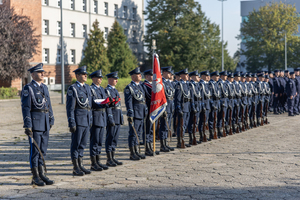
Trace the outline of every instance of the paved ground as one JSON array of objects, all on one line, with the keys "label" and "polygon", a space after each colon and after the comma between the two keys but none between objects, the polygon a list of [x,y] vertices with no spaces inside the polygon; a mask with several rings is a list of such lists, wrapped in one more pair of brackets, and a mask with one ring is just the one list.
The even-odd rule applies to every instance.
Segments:
[{"label": "paved ground", "polygon": [[[0,101],[0,199],[18,198],[23,199],[63,199],[67,198],[78,199],[178,199],[300,199],[300,182],[299,165],[300,149],[299,144],[300,140],[298,134],[300,117],[290,117],[286,115],[275,116],[271,114],[269,117],[270,125],[250,130],[249,131],[182,150],[177,149],[171,153],[167,153],[136,162],[129,160],[129,152],[127,148],[127,126],[122,127],[119,149],[117,153],[118,158],[123,161],[124,165],[101,172],[94,172],[83,177],[75,177],[71,176],[72,168],[69,154],[70,140],[70,133],[68,133],[65,106],[60,104],[60,94],[53,94],[52,102],[56,121],[51,133],[47,158],[48,175],[57,182],[54,186],[34,187],[30,185],[31,179],[28,158],[28,144],[27,137],[23,134],[20,101],[16,100],[8,101]],[[86,167],[90,164],[88,151],[87,149],[85,159]],[[176,146],[174,138],[171,146]]]}]

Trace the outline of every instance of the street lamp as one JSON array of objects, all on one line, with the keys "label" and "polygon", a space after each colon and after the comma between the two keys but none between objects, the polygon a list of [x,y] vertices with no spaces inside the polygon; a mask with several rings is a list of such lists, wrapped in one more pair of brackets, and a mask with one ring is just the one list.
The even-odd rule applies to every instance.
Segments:
[{"label": "street lamp", "polygon": [[223,34],[224,36],[223,31],[223,2],[228,0],[217,0],[222,2],[222,71],[224,71],[224,53],[223,38]]},{"label": "street lamp", "polygon": [[63,34],[63,1],[61,0],[60,3],[61,19],[60,29],[61,33],[60,37],[61,41],[61,104],[65,104],[65,83],[64,66],[64,44],[63,37],[64,39]]},{"label": "street lamp", "polygon": [[285,70],[287,70],[287,36],[285,31]]}]

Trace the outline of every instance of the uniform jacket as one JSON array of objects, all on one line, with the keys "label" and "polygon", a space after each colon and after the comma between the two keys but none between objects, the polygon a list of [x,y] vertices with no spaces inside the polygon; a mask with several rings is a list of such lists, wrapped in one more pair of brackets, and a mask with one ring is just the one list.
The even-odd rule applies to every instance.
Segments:
[{"label": "uniform jacket", "polygon": [[202,100],[203,106],[202,105],[203,110],[205,108],[206,110],[210,110],[212,108],[210,107],[211,101],[211,92],[208,86],[208,83],[201,79],[198,84],[200,87],[202,91],[203,96]]},{"label": "uniform jacket", "polygon": [[181,80],[179,82],[178,80],[175,90],[175,108],[176,108],[178,112],[184,112],[186,113],[191,111],[191,101],[193,101],[193,99],[191,97],[191,90],[188,81],[184,82],[185,81]]},{"label": "uniform jacket", "polygon": [[172,113],[174,109],[174,100],[175,90],[171,82],[168,80],[164,78],[162,78],[162,82],[163,84],[166,97],[167,101],[167,105],[166,109],[167,113]]},{"label": "uniform jacket", "polygon": [[[124,124],[124,120],[121,107],[121,102],[120,100],[117,104],[113,103],[106,109],[107,111],[107,117],[110,122],[110,123],[114,123],[117,125],[121,124],[122,125]],[[113,99],[117,99],[121,96],[120,95],[117,89],[109,85],[107,85],[106,89],[105,87],[105,92],[107,96]]]},{"label": "uniform jacket", "polygon": [[287,83],[286,88],[286,92],[288,97],[295,96],[296,94],[296,88],[295,79],[289,79],[289,81]]},{"label": "uniform jacket", "polygon": [[194,105],[192,105],[192,109],[198,111],[196,112],[201,112],[202,108],[203,93],[202,89],[198,83],[193,80],[190,81],[191,95],[194,100]]},{"label": "uniform jacket", "polygon": [[[92,107],[93,121],[93,125],[96,126],[101,127],[105,127],[107,126],[106,109],[109,106],[104,105],[100,105],[95,103],[95,100],[100,99],[106,99],[107,97],[104,88],[100,87],[97,87],[93,82],[91,86],[92,102]],[[102,110],[99,110],[100,109]]]}]

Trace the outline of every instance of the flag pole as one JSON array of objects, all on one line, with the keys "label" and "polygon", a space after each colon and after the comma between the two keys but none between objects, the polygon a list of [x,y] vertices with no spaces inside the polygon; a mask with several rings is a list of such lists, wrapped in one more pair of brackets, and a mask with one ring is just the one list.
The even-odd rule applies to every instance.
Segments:
[{"label": "flag pole", "polygon": [[155,145],[155,138],[156,140],[155,131],[155,122],[154,120],[153,127],[153,155],[154,157],[156,153],[154,152],[156,152]]}]

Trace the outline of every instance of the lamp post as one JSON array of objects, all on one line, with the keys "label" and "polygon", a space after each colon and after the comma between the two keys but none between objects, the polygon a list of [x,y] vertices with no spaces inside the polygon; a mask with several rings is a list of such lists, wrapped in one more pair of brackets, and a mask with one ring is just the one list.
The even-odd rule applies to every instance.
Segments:
[{"label": "lamp post", "polygon": [[287,70],[287,36],[285,31],[285,70]]},{"label": "lamp post", "polygon": [[228,0],[217,0],[222,2],[222,71],[224,71],[224,53],[223,38],[224,32],[223,29],[224,31],[223,24],[223,2]]},{"label": "lamp post", "polygon": [[61,41],[61,104],[65,104],[65,84],[64,67],[64,51],[63,34],[63,2],[64,1],[60,0],[61,17],[61,25],[60,29],[61,33],[61,39],[60,37]]}]

